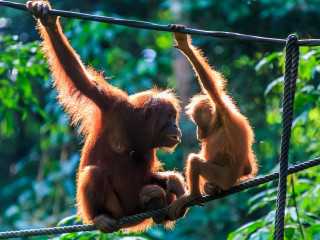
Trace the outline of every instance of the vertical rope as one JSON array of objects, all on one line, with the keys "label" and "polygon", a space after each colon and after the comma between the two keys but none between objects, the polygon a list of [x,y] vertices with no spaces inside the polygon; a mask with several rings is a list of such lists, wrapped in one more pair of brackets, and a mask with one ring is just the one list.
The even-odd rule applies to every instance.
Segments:
[{"label": "vertical rope", "polygon": [[283,108],[283,131],[281,140],[280,157],[280,176],[278,188],[277,203],[274,238],[276,240],[282,240],[284,237],[284,224],[285,210],[286,198],[287,186],[288,164],[289,146],[290,142],[293,114],[294,102],[299,60],[299,52],[298,39],[296,35],[291,35],[287,38],[286,49],[286,55],[285,70],[284,85]]}]

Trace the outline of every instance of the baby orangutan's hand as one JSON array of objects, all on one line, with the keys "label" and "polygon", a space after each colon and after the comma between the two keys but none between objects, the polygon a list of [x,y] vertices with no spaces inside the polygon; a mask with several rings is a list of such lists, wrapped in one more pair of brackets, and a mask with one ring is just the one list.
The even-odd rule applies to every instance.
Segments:
[{"label": "baby orangutan's hand", "polygon": [[[176,40],[177,45],[174,45],[173,47],[181,50],[185,50],[189,49],[189,43],[191,42],[191,38],[186,34],[177,32],[174,32],[175,42]],[[185,29],[185,27],[184,25],[168,24],[168,28],[169,26],[171,30],[177,31],[181,29]]]}]

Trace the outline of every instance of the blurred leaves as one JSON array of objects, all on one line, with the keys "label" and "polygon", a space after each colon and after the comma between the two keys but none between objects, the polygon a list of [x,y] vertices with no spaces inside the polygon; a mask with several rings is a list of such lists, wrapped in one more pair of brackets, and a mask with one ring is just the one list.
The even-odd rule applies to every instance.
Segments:
[{"label": "blurred leaves", "polygon": [[[314,47],[310,48],[302,47],[301,52],[297,87],[295,105],[295,110],[291,142],[290,158],[292,163],[305,161],[312,157],[316,157],[320,155],[319,134],[319,122],[320,117],[319,113],[320,97],[319,92],[320,82],[316,80],[319,76],[320,58],[315,56],[319,56],[320,51],[318,47]],[[295,174],[288,177],[288,199],[285,218],[285,239],[318,239],[318,232],[313,230],[319,225],[320,218],[319,216],[320,210],[319,206],[320,200],[320,189],[319,166]],[[269,229],[274,229],[275,210],[273,210],[269,213],[243,226],[234,232],[229,234],[228,239],[273,239],[273,232],[264,230]],[[278,93],[283,86],[283,77],[279,77],[268,85],[265,93],[267,101],[266,102],[270,105],[267,109],[267,121],[271,124],[275,124],[274,116],[281,116],[279,101],[273,101],[277,97],[274,93]],[[249,213],[255,212],[262,208],[275,209],[276,196],[277,192],[277,188],[267,185],[265,189],[261,191],[249,200],[250,208]],[[270,62],[267,58],[262,59],[258,64],[256,70],[261,71],[263,67],[273,64],[280,67],[283,60],[283,53],[271,54],[273,56]],[[272,213],[272,217],[270,219],[270,213]],[[276,108],[280,109],[275,112]],[[293,194],[293,186],[295,190]]]},{"label": "blurred leaves", "polygon": [[[23,44],[16,39],[19,37],[8,35],[6,36],[0,35],[0,125],[1,133],[6,134],[9,138],[14,132],[14,118],[12,112],[17,112],[21,114],[22,120],[26,119],[28,115],[28,109],[30,108],[32,112],[38,114],[45,119],[46,116],[39,104],[39,100],[35,95],[32,90],[43,81],[48,81],[47,69],[43,58],[43,54],[39,53],[39,47],[37,42],[27,44]],[[42,80],[39,76],[45,76]]]},{"label": "blurred leaves", "polygon": [[[2,164],[0,168],[0,230],[33,228],[56,225],[59,221],[61,225],[78,224],[80,220],[75,217],[75,178],[82,138],[76,138],[75,129],[70,129],[68,119],[55,100],[56,92],[51,90],[48,71],[43,55],[39,50],[39,43],[31,41],[38,38],[32,17],[21,11],[1,8],[0,38],[0,156]],[[53,2],[55,9],[73,10],[107,16],[149,21],[162,24],[181,23],[193,28],[228,31],[282,38],[293,32],[305,38],[314,38],[320,34],[316,22],[320,21],[318,10],[320,6],[320,1],[281,0],[245,1],[205,1],[144,1],[80,1],[70,0]],[[255,130],[256,140],[254,149],[259,161],[260,175],[277,170],[281,135],[283,75],[285,58],[283,49],[276,45],[257,44],[204,37],[193,37],[193,44],[200,47],[213,65],[228,78],[228,89],[242,112],[247,116]],[[177,51],[171,47],[174,43],[172,33],[159,32],[100,23],[65,19],[61,18],[65,32],[72,45],[87,65],[104,72],[109,82],[131,94],[148,89],[154,85],[164,89],[169,87],[179,90],[173,71]],[[29,239],[118,239],[122,238],[139,239],[227,239],[272,239],[274,229],[276,186],[273,182],[257,188],[206,204],[205,208],[195,207],[190,209],[187,217],[178,221],[174,230],[166,230],[161,227],[151,229],[140,237],[118,233],[108,235],[96,231],[65,234],[60,236],[35,237]],[[300,47],[301,52],[290,155],[291,164],[319,156],[320,143],[319,72],[319,47]],[[297,220],[301,220],[307,239],[319,239],[319,188],[320,180],[318,174],[319,166],[295,175],[294,180],[299,219],[293,203],[292,188],[288,188],[288,203],[285,234],[286,239],[302,239]],[[183,149],[179,146],[172,155],[160,150],[156,154],[165,163],[165,170],[182,170],[187,153],[199,151],[198,142],[189,136],[195,136],[195,126],[182,115],[180,127],[183,131]],[[189,87],[195,91],[200,90],[196,80]]]}]

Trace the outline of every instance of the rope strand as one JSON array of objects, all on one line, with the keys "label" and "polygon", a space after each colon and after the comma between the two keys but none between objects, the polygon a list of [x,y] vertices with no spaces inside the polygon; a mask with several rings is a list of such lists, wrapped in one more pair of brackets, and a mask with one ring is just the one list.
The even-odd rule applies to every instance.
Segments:
[{"label": "rope strand", "polygon": [[[58,10],[51,9],[48,14],[69,18],[87,20],[107,23],[121,25],[130,27],[146,29],[162,31],[171,32],[175,31],[167,26],[148,22],[107,17],[68,11]],[[243,34],[231,32],[217,31],[209,31],[187,28],[183,29],[177,30],[179,32],[192,35],[205,36],[218,38],[231,39],[245,41],[254,42],[279,44],[284,46],[286,43],[285,39],[270,38]],[[27,11],[26,4],[24,4],[0,0],[0,5],[20,10]],[[306,40],[299,40],[297,45],[306,46],[320,46],[320,39],[310,39]]]},{"label": "rope strand", "polygon": [[277,203],[277,209],[276,214],[275,225],[274,240],[282,240],[284,236],[284,220],[285,212],[286,196],[287,186],[288,164],[288,160],[290,144],[291,132],[293,116],[294,103],[296,83],[298,71],[299,59],[299,46],[297,46],[298,39],[296,35],[289,35],[286,48],[286,55],[285,72],[284,85],[283,108],[283,131],[281,140],[280,157],[280,177],[278,190]]},{"label": "rope strand", "polygon": [[[269,38],[242,34],[230,32],[214,31],[208,31],[186,28],[177,31],[187,34],[246,41],[286,45],[286,64],[283,108],[283,130],[281,142],[280,165],[280,173],[275,173],[271,174],[245,182],[226,191],[223,191],[219,194],[212,196],[204,196],[189,202],[186,206],[188,207],[214,200],[242,191],[279,178],[280,175],[277,203],[277,207],[274,238],[276,240],[282,240],[284,236],[284,219],[286,198],[287,182],[287,175],[304,170],[305,169],[320,164],[320,158],[316,158],[312,160],[292,166],[288,169],[288,158],[291,133],[293,111],[297,74],[298,74],[299,54],[299,46],[320,46],[320,39],[299,40],[295,35],[290,35],[287,40],[274,38]],[[102,22],[132,27],[162,31],[173,32],[173,30],[167,26],[147,22],[99,16],[81,13],[57,10],[50,10],[49,14],[57,16]],[[46,235],[96,230],[96,227],[92,224],[87,225],[79,225],[17,231],[0,232],[0,239],[33,236]],[[162,208],[151,211],[123,218],[118,221],[120,225],[132,222],[136,222],[165,213],[166,208]],[[22,10],[27,11],[26,5],[18,3],[0,0],[0,5]]]},{"label": "rope strand", "polygon": [[[92,224],[85,225],[74,225],[61,227],[57,227],[37,229],[26,230],[16,231],[0,232],[0,239],[13,238],[25,237],[45,235],[51,235],[56,234],[69,233],[81,231],[89,231],[96,230],[96,227]],[[212,196],[206,195],[192,201],[187,204],[188,207],[197,205],[225,197],[245,190],[268,182],[275,180],[279,178],[279,174],[280,173],[277,172],[261,177],[256,178],[242,183],[228,190]],[[128,223],[142,220],[156,216],[165,212],[167,210],[164,208],[154,210],[126,217],[119,220],[119,224],[122,225]],[[288,174],[292,174],[315,166],[320,164],[320,157],[301,163],[291,166],[288,170]]]}]

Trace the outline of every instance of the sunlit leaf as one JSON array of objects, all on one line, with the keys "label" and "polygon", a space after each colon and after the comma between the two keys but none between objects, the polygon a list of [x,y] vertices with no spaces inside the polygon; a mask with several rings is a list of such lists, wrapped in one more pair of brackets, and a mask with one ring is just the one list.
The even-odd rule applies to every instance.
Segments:
[{"label": "sunlit leaf", "polygon": [[265,91],[265,95],[267,95],[272,89],[274,87],[279,84],[284,82],[284,77],[282,77],[284,76],[280,77],[272,81],[267,87]]}]

